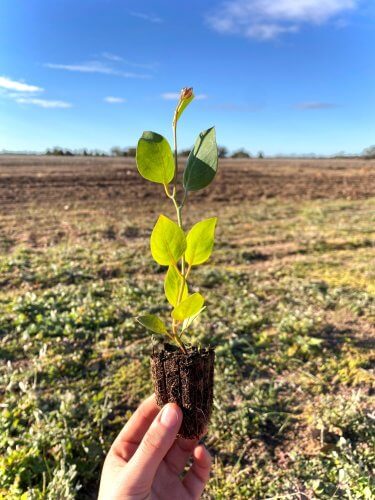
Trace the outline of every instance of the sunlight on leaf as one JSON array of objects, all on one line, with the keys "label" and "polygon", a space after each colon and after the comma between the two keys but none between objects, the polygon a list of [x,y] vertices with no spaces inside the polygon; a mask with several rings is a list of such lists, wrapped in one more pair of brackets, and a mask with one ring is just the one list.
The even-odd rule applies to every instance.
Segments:
[{"label": "sunlight on leaf", "polygon": [[185,332],[199,316],[206,308],[204,305],[196,314],[195,314],[187,318],[183,321],[182,330],[182,332]]},{"label": "sunlight on leaf", "polygon": [[[166,275],[164,283],[164,288],[167,299],[172,306],[175,307],[177,306],[179,295],[181,288],[183,279],[181,275],[179,274],[174,266],[170,266]],[[186,298],[188,294],[188,290],[186,282],[185,283],[182,295],[182,301]]]},{"label": "sunlight on leaf", "polygon": [[172,179],[174,175],[174,161],[171,148],[167,140],[162,136],[154,132],[145,131],[138,142],[136,156],[137,167],[140,174],[146,179],[156,183],[167,185]]},{"label": "sunlight on leaf", "polygon": [[218,218],[214,217],[199,222],[192,227],[188,234],[186,239],[187,243],[187,247],[185,255],[187,263],[190,265],[198,265],[207,261],[211,255],[214,243],[215,227]]},{"label": "sunlight on leaf", "polygon": [[202,295],[198,293],[194,293],[188,297],[175,308],[172,313],[172,316],[175,320],[182,321],[191,316],[195,315],[202,308],[204,303],[204,299]]},{"label": "sunlight on leaf", "polygon": [[176,264],[186,250],[186,240],[185,235],[181,228],[174,222],[164,215],[160,215],[156,224],[152,232],[150,242],[152,255],[156,262],[162,265],[176,265]]}]

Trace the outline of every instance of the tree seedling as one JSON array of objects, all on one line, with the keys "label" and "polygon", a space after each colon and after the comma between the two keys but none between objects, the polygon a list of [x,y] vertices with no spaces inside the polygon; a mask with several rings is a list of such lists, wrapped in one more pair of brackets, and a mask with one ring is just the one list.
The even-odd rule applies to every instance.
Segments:
[{"label": "tree seedling", "polygon": [[[214,127],[202,131],[199,135],[185,165],[182,181],[182,189],[178,189],[178,179],[177,125],[184,111],[194,99],[193,88],[183,88],[172,120],[173,136],[173,152],[167,140],[162,135],[145,130],[138,142],[136,156],[137,168],[142,177],[154,183],[162,184],[166,195],[172,202],[176,211],[176,222],[164,215],[160,215],[152,231],[150,242],[152,256],[157,263],[167,268],[164,284],[166,299],[172,307],[170,326],[168,326],[157,316],[150,314],[140,316],[136,319],[146,328],[152,332],[163,335],[173,344],[179,347],[183,353],[187,355],[186,340],[187,331],[201,312],[205,309],[203,296],[199,292],[189,293],[188,281],[192,268],[206,262],[212,253],[217,217],[209,218],[196,223],[186,234],[183,228],[182,213],[189,193],[206,188],[215,177],[218,166],[218,153]],[[180,200],[177,196],[181,190]]]}]

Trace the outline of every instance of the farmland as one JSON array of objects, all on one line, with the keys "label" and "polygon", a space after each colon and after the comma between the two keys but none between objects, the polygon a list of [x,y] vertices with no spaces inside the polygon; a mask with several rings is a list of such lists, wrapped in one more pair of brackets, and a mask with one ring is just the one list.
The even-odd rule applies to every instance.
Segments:
[{"label": "farmland", "polygon": [[[210,499],[275,498],[373,498],[375,488],[371,474],[375,466],[374,400],[373,373],[375,330],[375,160],[222,160],[218,177],[210,190],[191,195],[189,219],[184,220],[186,227],[205,217],[220,216],[214,258],[190,275],[193,283],[207,296],[208,308],[192,332],[193,341],[216,345],[217,361],[214,413],[206,444],[214,456],[213,474],[205,494]],[[166,317],[168,309],[163,297],[163,269],[152,262],[147,241],[158,213],[174,216],[159,187],[141,180],[131,159],[109,158],[70,158],[3,156],[0,161],[0,499],[95,498],[101,466],[111,441],[140,401],[150,394],[149,357],[153,341],[133,317],[146,310]]]}]

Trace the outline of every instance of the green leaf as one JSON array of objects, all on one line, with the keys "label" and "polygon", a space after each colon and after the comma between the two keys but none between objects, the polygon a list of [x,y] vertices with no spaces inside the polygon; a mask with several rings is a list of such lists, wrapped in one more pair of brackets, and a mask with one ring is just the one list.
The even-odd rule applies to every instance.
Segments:
[{"label": "green leaf", "polygon": [[174,160],[171,148],[167,140],[162,136],[154,132],[145,131],[138,142],[136,154],[136,159],[138,171],[144,178],[153,182],[167,185],[173,179],[175,167],[174,164]]},{"label": "green leaf", "polygon": [[182,329],[181,333],[187,330],[195,320],[206,308],[204,305],[195,315],[193,315],[187,318],[183,321]]},{"label": "green leaf", "polygon": [[187,318],[196,314],[202,308],[204,303],[204,299],[202,295],[198,293],[194,293],[188,297],[177,306],[172,312],[172,316],[175,320],[182,321]]},{"label": "green leaf", "polygon": [[187,244],[185,255],[186,260],[189,265],[198,265],[206,262],[211,255],[214,243],[215,228],[217,220],[217,217],[206,219],[195,224],[189,232],[186,238]]},{"label": "green leaf", "polygon": [[216,140],[215,128],[213,127],[200,133],[188,158],[186,167],[184,173],[183,184],[186,191],[194,191],[202,189],[209,185],[213,179],[215,177],[218,165],[218,154]]},{"label": "green leaf", "polygon": [[151,247],[151,252],[153,257],[156,262],[162,265],[176,265],[178,261],[184,253],[186,249],[186,239],[183,230],[174,222],[164,215],[160,215],[156,224],[152,232],[150,241]]},{"label": "green leaf", "polygon": [[[174,307],[178,306],[177,305],[180,291],[182,286],[183,280],[181,275],[179,274],[174,266],[170,266],[166,275],[164,286],[165,294],[169,303]],[[185,280],[181,300],[184,300],[188,294],[188,290],[187,285]]]},{"label": "green leaf", "polygon": [[155,333],[162,334],[167,334],[167,330],[165,325],[164,322],[154,315],[143,315],[145,316],[140,316],[136,318],[137,320],[141,325]]}]

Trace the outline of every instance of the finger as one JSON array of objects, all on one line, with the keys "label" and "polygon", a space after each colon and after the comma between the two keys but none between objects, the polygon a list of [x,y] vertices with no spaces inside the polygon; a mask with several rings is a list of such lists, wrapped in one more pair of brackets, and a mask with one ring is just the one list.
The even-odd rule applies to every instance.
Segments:
[{"label": "finger", "polygon": [[194,453],[194,460],[193,464],[183,480],[183,484],[193,499],[199,499],[209,478],[210,474],[212,460],[210,455],[206,448],[202,445],[200,445],[195,448]]},{"label": "finger", "polygon": [[170,403],[165,406],[157,416],[144,436],[138,448],[129,462],[126,467],[128,477],[131,478],[132,483],[146,485],[151,487],[152,481],[159,466],[166,454],[173,444],[182,422],[182,413],[179,407],[175,403]]},{"label": "finger", "polygon": [[123,428],[112,445],[110,452],[126,461],[128,461],[134,453],[149,427],[160,410],[156,403],[154,394],[143,402],[133,414],[127,423]]},{"label": "finger", "polygon": [[192,454],[197,444],[198,440],[190,440],[182,438],[178,438],[174,443],[169,451],[165,457],[164,461],[168,467],[171,472],[177,475],[181,474],[185,467],[188,460]]}]

